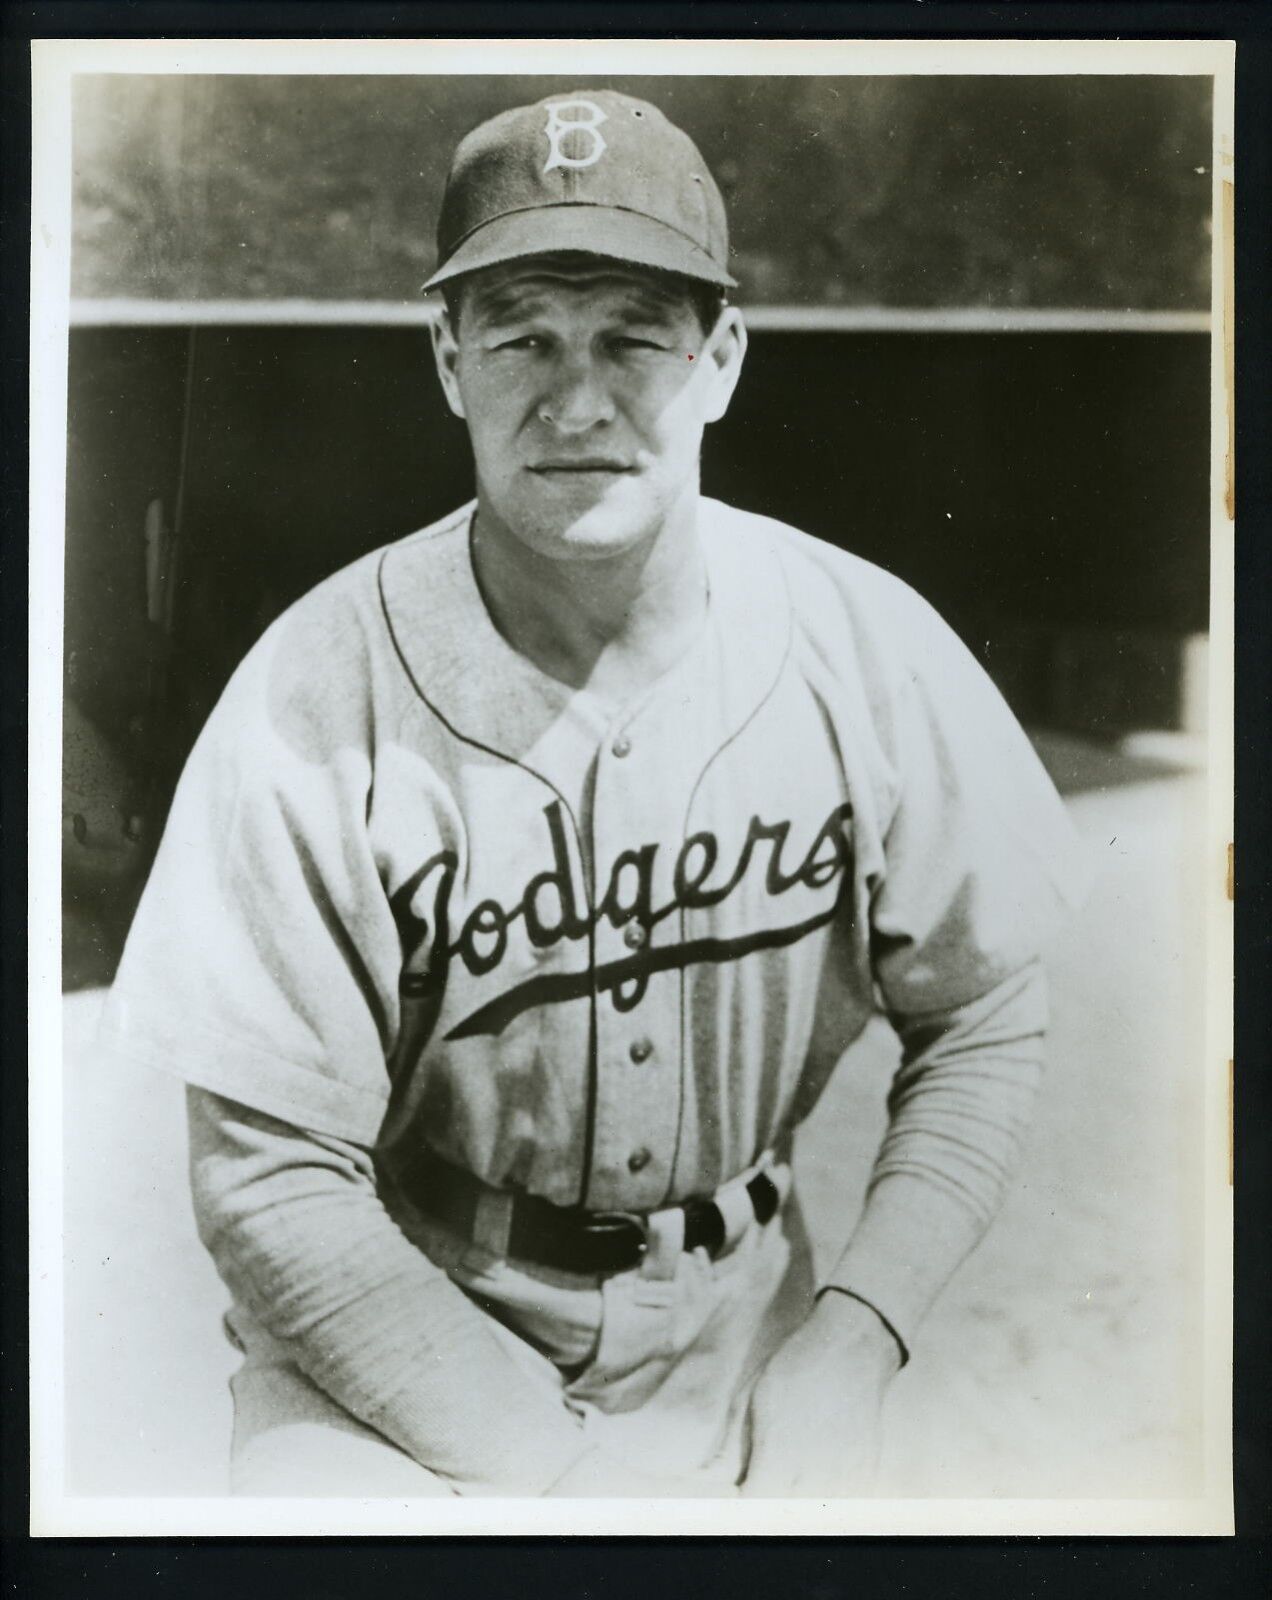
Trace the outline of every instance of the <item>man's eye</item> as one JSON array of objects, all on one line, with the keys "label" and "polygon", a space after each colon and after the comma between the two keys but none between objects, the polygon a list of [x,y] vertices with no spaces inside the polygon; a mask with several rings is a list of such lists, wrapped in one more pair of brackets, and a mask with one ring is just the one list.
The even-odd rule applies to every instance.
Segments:
[{"label": "man's eye", "polygon": [[527,334],[501,341],[493,347],[498,350],[516,350],[533,351],[541,349],[544,342],[540,336]]},{"label": "man's eye", "polygon": [[633,336],[617,336],[613,342],[616,348],[641,350],[660,351],[666,347],[655,339]]}]

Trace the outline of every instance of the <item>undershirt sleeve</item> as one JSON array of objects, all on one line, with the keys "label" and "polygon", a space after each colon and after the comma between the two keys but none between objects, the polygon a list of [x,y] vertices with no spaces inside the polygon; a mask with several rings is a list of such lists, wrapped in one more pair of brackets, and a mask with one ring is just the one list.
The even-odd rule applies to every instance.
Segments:
[{"label": "undershirt sleeve", "polygon": [[543,1494],[590,1451],[580,1425],[563,1404],[537,1388],[493,1335],[488,1318],[398,1230],[378,1197],[368,1153],[337,1138],[310,1134],[204,1090],[188,1089],[192,1187],[200,1235],[232,1295],[287,1351],[301,1371],[350,1413],[463,1493]]},{"label": "undershirt sleeve", "polygon": [[940,1012],[891,1018],[902,1044],[902,1062],[888,1094],[889,1124],[872,1173],[872,1187],[891,1174],[904,1172],[920,1176],[958,1200],[984,1225],[996,1214],[1022,1138],[1029,1125],[1042,1072],[1047,1013],[1045,976],[1039,963],[1034,962],[975,1001]]},{"label": "undershirt sleeve", "polygon": [[890,1018],[902,1042],[902,1061],[888,1097],[889,1123],[871,1174],[862,1220],[826,1284],[863,1298],[885,1317],[907,1346],[938,1293],[996,1215],[1030,1121],[1041,1077],[1047,1016],[1045,979],[1040,963],[1032,962],[972,1002],[940,1011]]}]

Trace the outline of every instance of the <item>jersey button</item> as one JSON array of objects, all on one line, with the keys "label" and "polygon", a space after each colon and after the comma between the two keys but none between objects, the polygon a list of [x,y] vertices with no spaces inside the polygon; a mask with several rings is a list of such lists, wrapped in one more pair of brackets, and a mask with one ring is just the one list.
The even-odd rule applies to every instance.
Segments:
[{"label": "jersey button", "polygon": [[639,1173],[647,1167],[652,1159],[652,1152],[647,1148],[642,1146],[637,1148],[629,1155],[627,1163],[628,1169],[634,1174]]},{"label": "jersey button", "polygon": [[640,923],[633,921],[626,924],[623,934],[623,941],[629,949],[635,950],[640,949],[647,941],[647,931]]},{"label": "jersey button", "polygon": [[630,1059],[636,1064],[643,1064],[653,1053],[653,1042],[647,1037],[640,1037],[633,1041],[629,1048]]},{"label": "jersey button", "polygon": [[621,734],[616,737],[611,746],[612,754],[619,759],[625,758],[631,751],[631,742],[626,734]]}]

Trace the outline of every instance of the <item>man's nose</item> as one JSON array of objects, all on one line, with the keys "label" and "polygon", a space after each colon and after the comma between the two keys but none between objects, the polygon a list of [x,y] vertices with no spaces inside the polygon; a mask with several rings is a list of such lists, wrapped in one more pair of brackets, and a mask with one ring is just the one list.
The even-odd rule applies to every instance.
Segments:
[{"label": "man's nose", "polygon": [[563,434],[577,434],[586,432],[596,425],[610,421],[615,414],[613,399],[596,362],[585,356],[564,359],[560,364],[539,410],[540,419]]}]

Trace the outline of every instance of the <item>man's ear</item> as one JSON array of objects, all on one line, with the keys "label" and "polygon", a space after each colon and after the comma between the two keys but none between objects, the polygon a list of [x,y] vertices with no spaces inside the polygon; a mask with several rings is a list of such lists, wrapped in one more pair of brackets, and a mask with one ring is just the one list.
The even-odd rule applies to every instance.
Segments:
[{"label": "man's ear", "polygon": [[444,304],[431,326],[431,340],[438,376],[447,402],[451,410],[457,417],[464,418],[465,414],[457,377],[457,369],[459,353],[456,333],[452,325],[450,312]]},{"label": "man's ear", "polygon": [[711,387],[706,404],[706,419],[708,423],[720,420],[726,413],[740,375],[747,348],[747,333],[741,311],[737,307],[725,306],[703,347],[700,359],[709,364]]}]

